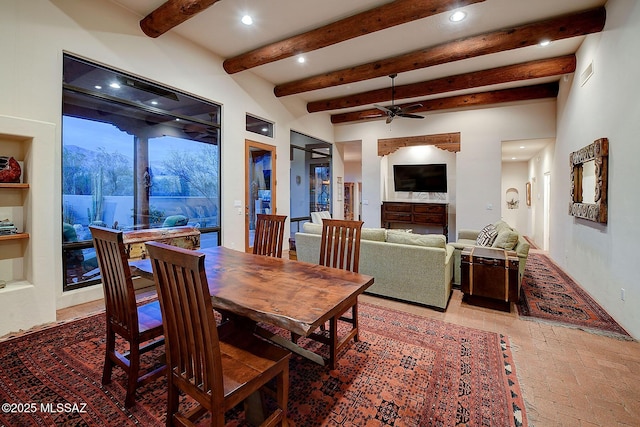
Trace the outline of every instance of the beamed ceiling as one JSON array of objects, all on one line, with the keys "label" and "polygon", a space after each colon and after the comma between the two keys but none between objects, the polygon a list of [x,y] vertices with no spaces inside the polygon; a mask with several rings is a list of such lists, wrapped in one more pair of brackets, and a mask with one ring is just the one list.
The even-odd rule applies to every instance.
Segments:
[{"label": "beamed ceiling", "polygon": [[[563,76],[576,72],[575,53],[586,35],[602,31],[606,20],[605,0],[360,0],[356,1],[330,0],[112,0],[140,15],[140,29],[146,36],[162,39],[164,33],[174,32],[206,48],[224,59],[223,68],[229,74],[252,72],[274,84],[274,96],[279,98],[298,97],[304,100],[310,113],[329,113],[331,121],[336,124],[387,118],[374,104],[390,106],[392,96],[390,75],[395,73],[395,105],[402,106],[421,103],[412,113],[427,116],[437,110],[481,107],[500,103],[552,98],[557,96],[558,82]],[[454,10],[466,11],[466,20],[455,23],[448,19]],[[254,24],[248,27],[239,21],[245,13],[253,17]],[[544,39],[552,42],[546,48],[539,45]],[[305,63],[297,62],[300,55],[305,57]]]}]

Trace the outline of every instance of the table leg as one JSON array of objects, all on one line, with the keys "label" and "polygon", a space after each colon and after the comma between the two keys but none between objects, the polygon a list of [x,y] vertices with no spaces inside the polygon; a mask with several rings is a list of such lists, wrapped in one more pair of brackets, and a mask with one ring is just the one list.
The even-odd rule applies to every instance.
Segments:
[{"label": "table leg", "polygon": [[258,326],[255,330],[256,334],[277,344],[285,348],[322,366],[326,365],[325,361],[323,357],[309,350],[303,348],[294,342],[281,336],[282,335],[275,334],[265,329]]},{"label": "table leg", "polygon": [[[330,318],[328,327],[329,337],[324,334],[315,332],[308,335],[307,338],[323,343],[329,347],[329,357],[326,361],[322,356],[301,347],[296,343],[301,336],[291,332],[289,339],[265,329],[257,326],[255,330],[256,334],[277,344],[322,366],[328,366],[332,369],[336,369],[337,365],[338,355],[351,340],[359,341],[359,329],[357,299],[354,304],[343,313]],[[345,321],[352,325],[351,329],[342,339],[338,334],[338,321]],[[343,315],[350,310],[352,315],[350,318]],[[327,328],[321,328],[323,332]]]}]

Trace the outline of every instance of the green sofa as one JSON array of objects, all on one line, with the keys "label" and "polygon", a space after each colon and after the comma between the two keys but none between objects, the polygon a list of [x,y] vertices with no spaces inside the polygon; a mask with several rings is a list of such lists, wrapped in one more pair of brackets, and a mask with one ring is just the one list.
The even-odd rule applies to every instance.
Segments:
[{"label": "green sofa", "polygon": [[[367,293],[445,310],[451,295],[451,283],[453,271],[453,246],[447,244],[445,235],[421,235],[398,230],[388,230],[381,228],[363,228],[360,253],[359,272],[374,277],[374,284],[368,288]],[[297,260],[318,264],[321,239],[321,224],[305,223],[302,231],[295,234]]]},{"label": "green sofa", "polygon": [[[507,223],[501,220],[492,223],[497,233],[495,240],[491,243],[491,247],[495,247],[515,251],[519,259],[519,284],[521,284],[530,247],[530,245],[524,237]],[[482,230],[461,229],[458,233],[458,238],[456,242],[450,243],[454,248],[454,264],[453,283],[457,285],[461,285],[461,252],[465,247],[474,246],[478,246],[478,237]]]}]

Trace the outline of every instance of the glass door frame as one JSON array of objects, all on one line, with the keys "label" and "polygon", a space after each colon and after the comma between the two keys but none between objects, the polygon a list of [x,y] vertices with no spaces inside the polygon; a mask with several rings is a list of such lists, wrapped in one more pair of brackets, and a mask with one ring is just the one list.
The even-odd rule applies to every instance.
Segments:
[{"label": "glass door frame", "polygon": [[269,211],[272,215],[277,213],[276,200],[276,191],[277,185],[276,176],[276,146],[246,139],[245,142],[245,252],[252,252],[253,248],[252,229],[251,230],[252,220],[255,216],[255,206],[258,199],[258,188],[253,184],[252,180],[250,164],[253,152],[262,152],[271,154],[271,169],[268,188],[262,189],[270,191]]}]

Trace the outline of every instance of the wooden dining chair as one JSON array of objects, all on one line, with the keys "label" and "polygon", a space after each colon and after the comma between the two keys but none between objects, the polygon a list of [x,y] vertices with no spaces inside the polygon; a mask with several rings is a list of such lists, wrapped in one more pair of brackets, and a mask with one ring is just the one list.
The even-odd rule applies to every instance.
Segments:
[{"label": "wooden dining chair", "polygon": [[329,219],[323,219],[320,252],[319,264],[330,267],[342,269],[358,273],[359,261],[362,221]]},{"label": "wooden dining chair", "polygon": [[[124,407],[132,407],[135,403],[135,392],[138,387],[158,378],[163,374],[166,367],[164,364],[146,373],[141,371],[140,355],[164,344],[162,317],[159,302],[155,301],[139,305],[136,302],[135,292],[123,241],[123,232],[96,226],[89,226],[92,236],[102,280],[106,311],[106,349],[102,380],[103,384],[110,384],[113,366],[120,366],[127,373],[127,388]],[[117,335],[127,341],[130,350],[121,354],[115,347]]]},{"label": "wooden dining chair", "polygon": [[[341,269],[357,273],[359,269],[359,264],[362,221],[330,219],[324,218],[322,222],[322,229],[320,249],[319,264],[324,266]],[[328,344],[334,353],[330,355],[330,363],[334,368],[338,350],[348,341],[352,338],[356,341],[359,341],[358,314],[357,302],[351,307],[351,317],[344,316],[349,308],[339,316],[329,320],[329,339],[320,334],[315,334],[310,337]],[[339,339],[337,331],[338,320],[350,323],[352,328],[345,338]],[[325,325],[321,325],[321,330],[325,330]],[[292,334],[292,339],[297,339]]]},{"label": "wooden dining chair", "polygon": [[253,246],[253,253],[256,254],[270,256],[280,258],[282,257],[283,240],[285,223],[287,215],[278,215],[258,214],[256,223],[255,236]]},{"label": "wooden dining chair", "polygon": [[[275,378],[277,408],[262,422],[262,426],[287,425],[286,415],[289,385],[289,352],[255,336],[251,330],[238,327],[225,333],[218,331],[204,267],[204,254],[151,241],[147,246],[165,325],[168,372],[168,396],[167,425],[188,425],[207,411],[211,413],[211,426],[225,426],[225,412],[244,401],[246,414],[250,414],[252,409],[246,400]],[[180,390],[197,401],[198,405],[185,413],[179,411],[179,394]]]}]

